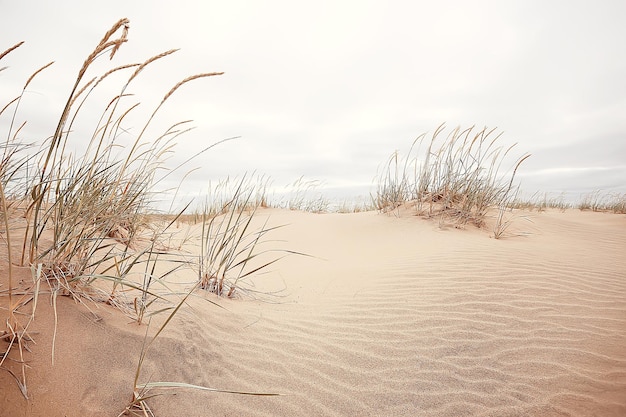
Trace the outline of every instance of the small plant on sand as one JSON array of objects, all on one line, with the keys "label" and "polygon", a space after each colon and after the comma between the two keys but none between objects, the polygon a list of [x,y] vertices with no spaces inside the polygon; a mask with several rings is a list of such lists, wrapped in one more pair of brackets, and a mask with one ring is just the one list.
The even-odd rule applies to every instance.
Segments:
[{"label": "small plant on sand", "polygon": [[339,213],[345,213],[343,214],[352,213],[358,213],[371,211],[376,209],[371,205],[371,202],[361,201],[343,201],[337,206],[335,211]]},{"label": "small plant on sand", "polygon": [[[490,209],[507,206],[512,201],[518,188],[514,186],[514,179],[518,168],[529,155],[523,155],[514,162],[511,174],[501,173],[501,167],[515,145],[504,147],[499,145],[500,135],[493,129],[476,130],[472,127],[465,129],[457,128],[452,130],[445,139],[441,139],[445,128],[442,124],[435,131],[429,141],[424,134],[419,137],[413,143],[407,155],[402,159],[396,151],[387,162],[378,180],[376,194],[372,197],[377,210],[385,212],[410,204],[419,215],[439,218],[442,224],[450,222],[456,226],[462,226],[470,222],[481,228],[484,223],[485,217]],[[425,144],[424,152],[420,153],[421,147]]]},{"label": "small plant on sand", "polygon": [[302,176],[286,187],[287,200],[285,205],[291,210],[296,210],[317,213],[322,213],[328,211],[329,201],[318,190],[323,184],[317,180],[307,180]]},{"label": "small plant on sand", "polygon": [[[238,290],[243,291],[242,283],[249,277],[263,270],[281,259],[288,254],[294,254],[298,252],[280,250],[262,249],[266,235],[278,227],[267,227],[267,220],[260,226],[254,226],[253,221],[264,198],[260,198],[256,187],[250,184],[245,177],[238,184],[231,197],[221,208],[220,212],[216,213],[212,205],[207,203],[204,210],[201,234],[202,238],[198,269],[200,288],[207,290],[221,296],[233,297]],[[279,252],[283,255],[271,256],[274,252]]]},{"label": "small plant on sand", "polygon": [[[522,218],[528,221],[532,221],[527,216],[523,216],[513,208],[514,204],[515,195],[511,195],[511,201],[504,201],[497,209],[496,217],[493,226],[493,237],[496,239],[500,239],[512,235],[508,232],[510,227],[517,219]],[[520,235],[519,233],[515,235]]]},{"label": "small plant on sand", "polygon": [[[269,178],[261,175],[252,174],[251,176],[245,175],[240,180],[228,178],[221,180],[214,185],[210,183],[207,197],[203,205],[195,216],[198,224],[207,215],[211,217],[229,212],[234,208],[251,210],[256,207],[267,208],[271,206],[267,195],[270,184]],[[246,193],[248,198],[241,198],[240,193]],[[237,203],[237,207],[232,206]]]},{"label": "small plant on sand", "polygon": [[561,193],[555,196],[547,192],[536,192],[528,199],[524,199],[516,198],[508,207],[512,209],[519,209],[531,211],[536,210],[538,212],[542,212],[548,209],[557,209],[562,212],[573,206],[566,201],[565,193]]},{"label": "small plant on sand", "polygon": [[623,214],[626,213],[626,194],[614,193],[604,193],[598,190],[584,195],[579,203],[578,208],[582,211],[588,210],[595,211],[608,211],[619,214]]}]

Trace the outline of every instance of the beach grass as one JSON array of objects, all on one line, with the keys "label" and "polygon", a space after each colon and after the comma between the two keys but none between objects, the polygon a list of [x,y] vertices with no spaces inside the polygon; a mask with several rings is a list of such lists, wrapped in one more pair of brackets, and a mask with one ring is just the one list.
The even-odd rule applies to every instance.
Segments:
[{"label": "beach grass", "polygon": [[[514,183],[516,172],[520,166],[530,155],[524,154],[512,160],[511,168],[503,172],[503,164],[511,160],[510,155],[516,144],[508,146],[501,145],[501,133],[497,133],[495,129],[469,127],[465,129],[458,127],[445,134],[445,125],[441,124],[432,134],[429,139],[426,134],[420,135],[413,143],[408,153],[402,157],[397,151],[388,159],[378,176],[377,188],[372,200],[377,209],[383,212],[389,212],[410,204],[416,213],[423,216],[438,218],[441,225],[452,224],[459,228],[471,222],[478,227],[483,226],[487,213],[494,208],[499,208],[500,212],[513,203],[519,187]],[[499,215],[494,233],[497,237],[502,236],[501,229],[504,225]]]},{"label": "beach grass", "polygon": [[243,280],[252,274],[262,270],[276,262],[280,258],[273,258],[259,265],[249,268],[254,259],[266,252],[261,249],[265,236],[273,229],[267,227],[266,223],[256,229],[252,222],[258,209],[265,202],[263,189],[257,192],[257,187],[244,177],[237,184],[230,199],[220,204],[216,207],[214,203],[207,201],[202,217],[201,246],[198,267],[198,273],[200,288],[214,293],[220,296],[233,297]]},{"label": "beach grass", "polygon": [[[156,137],[148,129],[170,97],[186,83],[223,74],[216,72],[195,74],[183,79],[167,90],[131,143],[123,143],[118,139],[124,133],[123,124],[141,103],[129,101],[131,84],[147,67],[177,51],[169,50],[138,63],[120,65],[88,80],[87,75],[95,61],[107,56],[111,59],[127,40],[129,19],[120,19],[105,34],[80,68],[52,135],[39,145],[22,143],[17,138],[27,121],[20,121],[19,107],[27,88],[50,63],[35,71],[27,80],[21,92],[3,107],[0,114],[10,115],[0,170],[3,233],[8,255],[8,287],[5,294],[7,317],[0,338],[8,344],[0,354],[0,369],[12,375],[25,398],[29,399],[27,382],[28,366],[25,356],[34,340],[28,329],[35,316],[38,296],[43,293],[50,294],[54,311],[55,328],[58,323],[56,304],[59,296],[68,296],[87,307],[89,302],[106,302],[131,315],[139,325],[152,314],[169,314],[154,339],[182,306],[191,292],[173,304],[149,311],[156,300],[167,302],[167,297],[152,290],[158,282],[168,291],[163,279],[181,268],[192,268],[192,262],[175,258],[162,247],[172,228],[183,219],[184,209],[166,221],[155,222],[150,214],[158,184],[178,168],[164,170],[165,161],[175,148],[177,138],[190,130],[189,121],[176,122]],[[241,227],[246,231],[255,210],[247,215],[245,225],[240,215],[251,206],[263,206],[262,190],[256,201],[247,194],[244,202],[240,193],[221,210],[238,214],[225,230],[234,235],[234,253],[229,252],[224,271],[244,266],[257,254],[253,252],[267,228],[255,233],[253,242],[240,247],[241,239],[248,235],[238,233]],[[97,125],[89,127],[93,133],[81,151],[74,145],[85,142],[84,136],[78,134],[82,114],[86,112],[94,92],[111,73],[129,73],[126,81],[106,104]],[[33,282],[24,287],[14,283],[12,270],[15,265],[33,269]],[[149,412],[144,394],[138,394],[136,377],[131,403],[126,412],[141,404],[143,412]],[[237,282],[261,269],[257,267],[239,274],[229,286],[229,296],[234,292]],[[157,272],[156,265],[163,262],[163,257],[174,266],[163,272]],[[137,372],[139,376],[149,341],[141,351]],[[0,54],[0,60],[22,45],[22,41]],[[205,244],[215,249],[214,237],[207,234]],[[164,384],[152,382],[142,388],[155,389]],[[248,256],[242,261],[235,256],[245,252]],[[129,291],[133,294],[131,302],[126,301]],[[215,225],[215,215],[211,215],[210,225]],[[51,357],[54,363],[54,337]],[[202,221],[206,221],[208,213],[203,213]]]},{"label": "beach grass", "polygon": [[617,193],[603,192],[597,189],[596,191],[583,195],[577,207],[582,211],[587,210],[602,212],[612,212],[618,214],[626,214],[626,194],[622,193]]},{"label": "beach grass", "polygon": [[556,209],[563,211],[573,207],[572,203],[567,202],[564,193],[562,193],[555,195],[545,192],[535,192],[530,198],[524,199],[518,198],[511,203],[510,208],[541,212],[550,209]]}]

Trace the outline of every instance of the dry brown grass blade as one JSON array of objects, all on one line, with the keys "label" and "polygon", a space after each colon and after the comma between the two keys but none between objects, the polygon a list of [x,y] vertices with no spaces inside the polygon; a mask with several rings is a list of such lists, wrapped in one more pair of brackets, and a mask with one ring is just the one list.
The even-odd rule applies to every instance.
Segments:
[{"label": "dry brown grass blade", "polygon": [[114,33],[118,31],[120,27],[124,27],[124,31],[121,39],[126,39],[126,35],[127,35],[130,23],[129,18],[121,18],[104,34],[102,39],[100,40],[99,45],[106,43],[111,37]]},{"label": "dry brown grass blade", "polygon": [[[123,28],[122,34],[120,38],[121,41],[126,41],[129,29],[130,28],[128,19],[123,19],[119,21],[122,22]],[[117,51],[118,51],[122,42],[116,44],[112,50],[109,59],[112,59]]]},{"label": "dry brown grass blade", "polygon": [[13,260],[12,256],[11,231],[8,216],[8,209],[4,187],[4,178],[0,178],[0,196],[3,213],[2,215],[5,229],[5,238],[7,246],[8,266],[7,277],[8,275],[8,289],[9,311],[9,327],[14,327],[16,324],[16,320],[14,316],[13,303]]},{"label": "dry brown grass blade", "polygon": [[73,106],[76,101],[90,86],[96,82],[97,78],[98,77],[94,77],[82,86],[76,93],[72,98],[70,102],[70,107],[74,107]]},{"label": "dry brown grass blade", "polygon": [[1,53],[0,54],[0,60],[17,48],[24,44],[24,41],[21,41]]},{"label": "dry brown grass blade", "polygon": [[215,76],[223,75],[225,72],[212,72],[210,73],[203,73],[190,76],[184,79],[175,85],[164,97],[160,103],[163,103],[179,88],[183,85],[191,81],[201,78]]},{"label": "dry brown grass blade", "polygon": [[158,60],[174,53],[180,49],[172,49],[167,51],[166,51],[151,57],[138,66],[138,67],[127,81],[127,86],[134,79],[135,79],[144,68],[154,62]]},{"label": "dry brown grass blade", "polygon": [[[4,112],[7,107],[16,102],[16,105],[9,125],[7,137],[7,146],[11,137],[17,135],[17,131],[14,135],[12,133],[20,103],[25,91],[32,80],[40,73],[47,68],[53,64],[53,62],[50,62],[37,70],[30,76],[22,89],[22,91],[18,97],[8,103],[0,112],[0,114]],[[18,131],[24,126],[25,121],[18,130]]]},{"label": "dry brown grass blade", "polygon": [[16,97],[5,105],[0,111],[0,115],[9,107],[14,103],[20,99],[20,96],[19,96],[17,97]]},{"label": "dry brown grass blade", "polygon": [[54,61],[52,61],[47,64],[43,66],[33,73],[28,79],[23,88],[25,90],[33,79],[41,72],[53,64],[54,64]]}]

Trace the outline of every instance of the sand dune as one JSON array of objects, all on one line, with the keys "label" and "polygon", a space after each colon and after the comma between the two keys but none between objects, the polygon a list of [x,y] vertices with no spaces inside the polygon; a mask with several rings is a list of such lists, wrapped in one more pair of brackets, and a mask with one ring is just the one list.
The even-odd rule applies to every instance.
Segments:
[{"label": "sand dune", "polygon": [[[178,381],[224,389],[282,393],[274,398],[184,390],[171,391],[148,402],[157,416],[461,416],[626,416],[626,216],[573,211],[520,214],[511,231],[517,235],[500,241],[489,237],[489,230],[441,230],[436,222],[405,215],[399,216],[370,213],[319,215],[278,210],[263,210],[271,224],[288,224],[274,233],[278,246],[307,253],[314,257],[290,256],[253,281],[259,299],[221,300],[222,310],[202,299],[217,300],[213,295],[200,293],[156,341],[146,360],[143,374],[155,381]],[[96,310],[99,320],[66,297],[61,300],[54,367],[50,366],[51,336],[48,304],[42,302],[29,378],[30,402],[24,401],[9,376],[1,373],[0,416],[109,416],[118,414],[129,400],[136,362],[145,330],[105,305]]]}]

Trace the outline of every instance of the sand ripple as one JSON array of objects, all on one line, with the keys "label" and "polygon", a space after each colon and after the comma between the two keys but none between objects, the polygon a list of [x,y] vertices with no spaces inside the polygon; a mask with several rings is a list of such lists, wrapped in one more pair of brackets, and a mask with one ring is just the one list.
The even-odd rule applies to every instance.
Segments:
[{"label": "sand ripple", "polygon": [[[626,263],[622,248],[626,247],[626,230],[567,218],[538,218],[534,227],[542,231],[523,238],[495,241],[482,232],[455,231],[437,232],[423,220],[382,218],[364,235],[356,229],[338,236],[326,261],[307,261],[281,272],[289,287],[302,289],[278,304],[255,302],[229,303],[233,318],[229,327],[212,334],[220,346],[212,345],[211,336],[204,343],[210,346],[207,360],[218,351],[221,371],[211,373],[197,382],[224,387],[276,391],[286,395],[272,398],[217,395],[210,402],[214,415],[419,416],[621,416],[626,415]],[[318,217],[314,227],[331,235],[337,226],[336,216]],[[168,416],[168,404],[156,404]],[[401,246],[389,247],[391,241],[401,241]],[[358,256],[360,245],[368,256]],[[207,328],[192,333],[207,334]],[[325,287],[323,297],[316,292]]]}]

